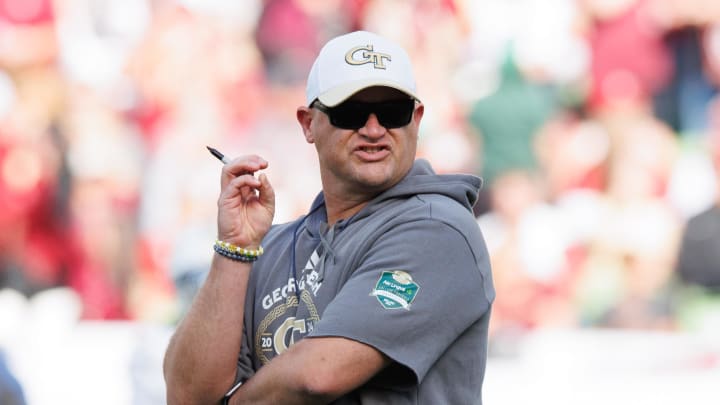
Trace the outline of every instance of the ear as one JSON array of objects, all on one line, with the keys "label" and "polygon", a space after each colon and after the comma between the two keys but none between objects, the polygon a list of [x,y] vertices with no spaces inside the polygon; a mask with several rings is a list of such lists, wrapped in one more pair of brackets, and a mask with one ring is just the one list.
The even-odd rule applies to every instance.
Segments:
[{"label": "ear", "polygon": [[314,143],[314,137],[311,129],[311,125],[313,120],[313,113],[312,109],[304,106],[299,106],[296,112],[296,117],[303,131],[307,143]]},{"label": "ear", "polygon": [[419,127],[422,118],[424,114],[424,104],[420,103],[419,102],[413,113],[413,120],[415,123],[415,125]]}]

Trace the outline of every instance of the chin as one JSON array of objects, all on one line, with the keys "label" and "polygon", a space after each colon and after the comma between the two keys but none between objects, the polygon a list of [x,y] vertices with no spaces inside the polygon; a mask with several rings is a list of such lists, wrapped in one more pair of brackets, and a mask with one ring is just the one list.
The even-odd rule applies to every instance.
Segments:
[{"label": "chin", "polygon": [[393,172],[393,168],[385,164],[367,164],[357,168],[357,179],[360,181],[375,184],[381,184],[388,181],[392,176]]},{"label": "chin", "polygon": [[363,188],[370,191],[380,192],[385,190],[393,186],[396,182],[393,177],[389,175],[375,176],[369,176],[365,175],[357,178],[358,183],[362,185]]}]

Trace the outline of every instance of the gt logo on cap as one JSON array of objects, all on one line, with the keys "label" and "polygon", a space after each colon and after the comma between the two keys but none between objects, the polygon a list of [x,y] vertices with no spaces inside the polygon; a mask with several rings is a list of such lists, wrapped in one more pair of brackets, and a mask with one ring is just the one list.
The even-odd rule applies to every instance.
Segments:
[{"label": "gt logo on cap", "polygon": [[[373,45],[367,45],[365,46],[358,46],[351,49],[345,54],[345,61],[351,65],[360,65],[370,63],[372,63],[376,69],[386,69],[385,60],[390,61],[391,57],[390,55],[373,51]],[[362,59],[356,59],[356,56],[359,51],[362,51]]]}]

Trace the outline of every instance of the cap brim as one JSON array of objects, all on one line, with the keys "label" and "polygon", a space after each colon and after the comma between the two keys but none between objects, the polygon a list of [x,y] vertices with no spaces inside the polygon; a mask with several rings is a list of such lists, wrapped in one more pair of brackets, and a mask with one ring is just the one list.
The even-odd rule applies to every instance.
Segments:
[{"label": "cap brim", "polygon": [[417,100],[419,100],[414,91],[398,84],[397,82],[378,80],[376,77],[371,79],[355,81],[338,86],[335,87],[318,96],[318,99],[325,105],[329,107],[333,107],[341,103],[356,93],[366,88],[380,86],[393,88],[398,90]]}]

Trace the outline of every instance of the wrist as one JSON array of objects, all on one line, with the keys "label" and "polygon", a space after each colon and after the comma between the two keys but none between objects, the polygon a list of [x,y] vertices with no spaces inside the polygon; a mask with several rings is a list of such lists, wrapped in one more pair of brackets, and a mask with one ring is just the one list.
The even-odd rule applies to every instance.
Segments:
[{"label": "wrist", "polygon": [[264,252],[263,247],[259,245],[255,248],[249,247],[243,247],[224,241],[217,239],[213,246],[214,251],[221,256],[235,261],[246,262],[255,262]]},{"label": "wrist", "polygon": [[255,240],[255,238],[247,237],[240,235],[224,234],[219,232],[215,241],[219,241],[230,244],[234,246],[255,250],[259,248],[261,244],[262,239]]}]

